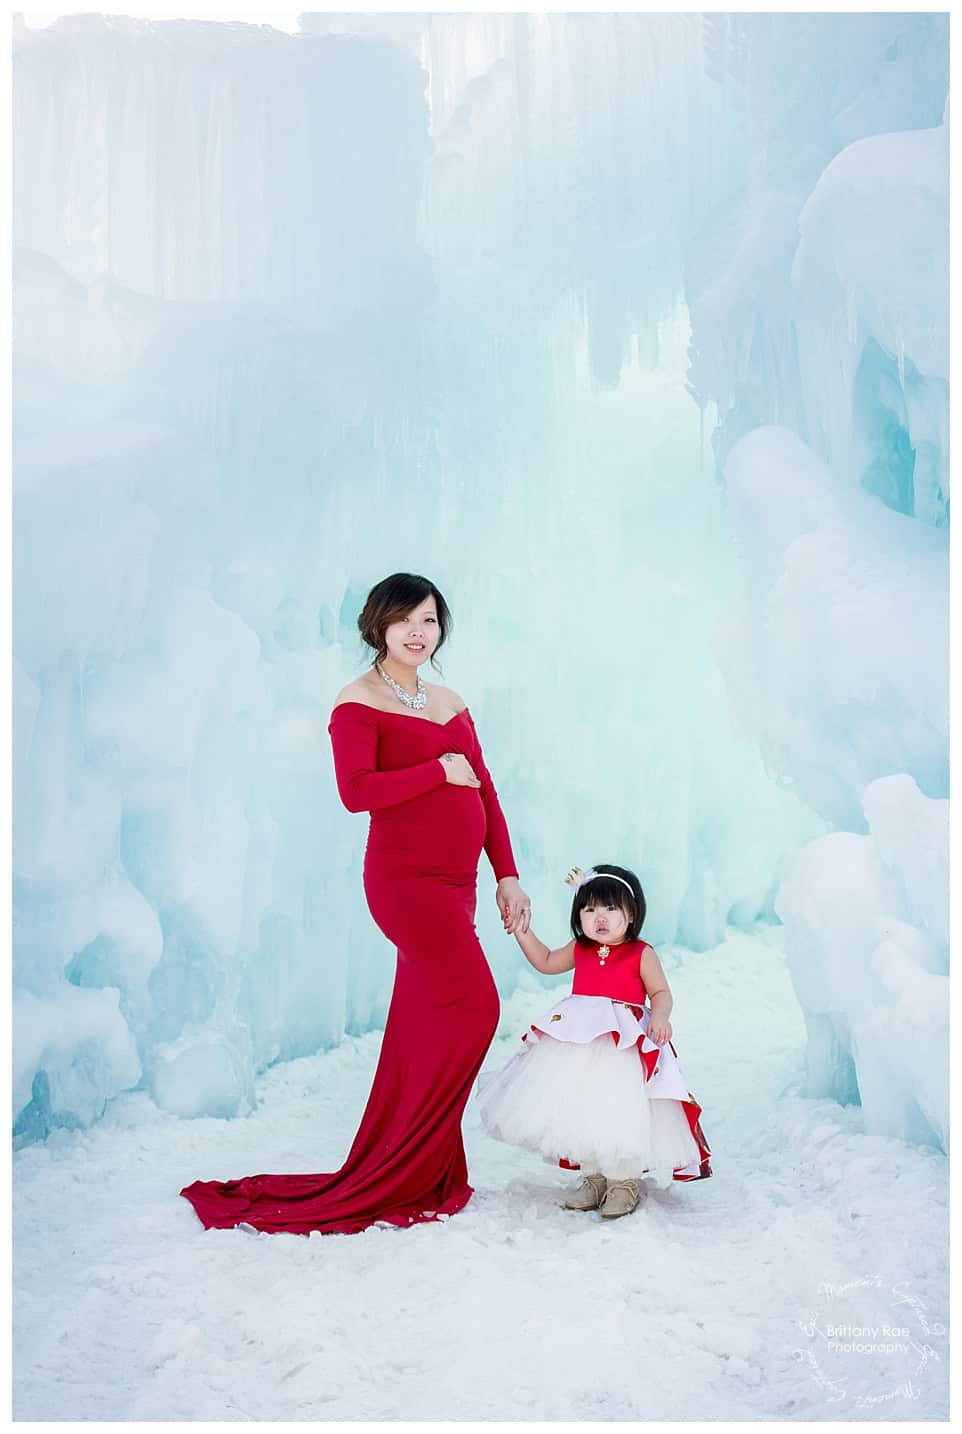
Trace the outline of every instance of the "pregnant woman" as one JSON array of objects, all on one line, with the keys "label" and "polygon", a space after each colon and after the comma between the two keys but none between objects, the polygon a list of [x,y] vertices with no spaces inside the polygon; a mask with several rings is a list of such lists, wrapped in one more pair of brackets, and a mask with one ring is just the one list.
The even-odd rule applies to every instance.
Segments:
[{"label": "pregnant woman", "polygon": [[378,1221],[405,1226],[462,1210],[471,1194],[460,1127],[464,1106],[497,1025],[500,1001],[474,926],[478,861],[483,847],[497,878],[497,902],[506,932],[527,931],[531,906],[518,881],[508,831],[468,707],[452,689],[423,683],[418,670],[443,644],[451,623],[448,607],[435,585],[419,575],[394,574],[372,588],[357,624],[376,657],[369,670],[337,696],[329,724],[338,790],[347,810],[372,812],[364,866],[364,889],[373,919],[397,948],[397,970],[379,1061],[366,1108],[344,1166],[330,1174],[264,1174],[227,1182],[197,1181],[181,1190],[207,1228],[245,1224],[266,1232],[357,1232]]}]

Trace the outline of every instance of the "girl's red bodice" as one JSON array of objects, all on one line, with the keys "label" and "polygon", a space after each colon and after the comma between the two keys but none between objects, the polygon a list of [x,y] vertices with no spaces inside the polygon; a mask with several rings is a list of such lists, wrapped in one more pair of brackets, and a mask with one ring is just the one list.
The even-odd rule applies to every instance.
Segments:
[{"label": "girl's red bodice", "polygon": [[611,946],[603,965],[598,956],[602,943],[575,941],[575,963],[572,995],[604,996],[611,999],[641,1005],[645,1002],[646,992],[640,973],[640,961],[647,944],[640,940]]}]

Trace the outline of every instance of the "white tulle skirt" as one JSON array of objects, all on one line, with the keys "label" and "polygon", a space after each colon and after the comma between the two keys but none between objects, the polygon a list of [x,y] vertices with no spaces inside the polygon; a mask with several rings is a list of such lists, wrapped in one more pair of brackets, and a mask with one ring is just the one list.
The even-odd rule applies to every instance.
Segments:
[{"label": "white tulle skirt", "polygon": [[[670,1046],[656,1047],[646,1038],[647,1011],[640,1020],[634,1008],[604,998],[569,996],[528,1030],[521,1048],[499,1072],[480,1077],[478,1098],[482,1122],[489,1134],[498,1139],[615,1179],[634,1178],[654,1170],[697,1169],[702,1156],[681,1100],[689,1093]],[[646,1065],[640,1054],[644,1044],[658,1055]],[[653,1079],[651,1066],[660,1072]]]}]

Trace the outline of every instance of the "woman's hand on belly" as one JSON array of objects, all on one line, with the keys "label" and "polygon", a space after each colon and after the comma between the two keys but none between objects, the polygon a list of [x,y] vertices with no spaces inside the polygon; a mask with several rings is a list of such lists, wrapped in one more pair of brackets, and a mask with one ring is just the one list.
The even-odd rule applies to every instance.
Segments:
[{"label": "woman's hand on belly", "polygon": [[478,788],[482,785],[467,759],[462,753],[454,752],[447,752],[438,758],[442,765],[448,784]]}]

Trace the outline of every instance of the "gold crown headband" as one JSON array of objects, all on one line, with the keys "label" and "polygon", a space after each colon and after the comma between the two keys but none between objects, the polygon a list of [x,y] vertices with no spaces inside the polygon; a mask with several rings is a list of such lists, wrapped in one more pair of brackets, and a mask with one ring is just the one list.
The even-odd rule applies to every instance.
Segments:
[{"label": "gold crown headband", "polygon": [[564,879],[566,883],[572,886],[574,892],[577,892],[580,888],[593,879],[601,877],[615,880],[626,886],[632,896],[633,900],[637,900],[635,893],[629,883],[624,879],[612,873],[597,871],[593,868],[589,868],[587,872],[583,872],[579,867],[573,867]]}]

